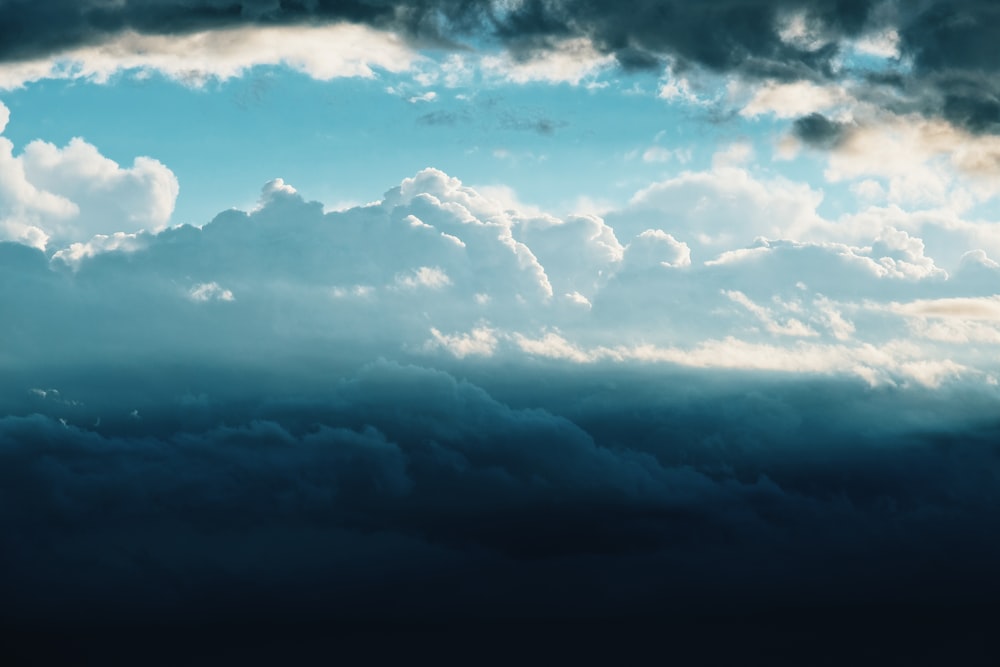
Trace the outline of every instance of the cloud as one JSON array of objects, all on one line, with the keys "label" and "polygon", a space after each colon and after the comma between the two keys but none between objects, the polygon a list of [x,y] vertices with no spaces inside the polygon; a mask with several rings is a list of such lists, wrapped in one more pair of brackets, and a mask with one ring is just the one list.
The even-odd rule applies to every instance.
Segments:
[{"label": "cloud", "polygon": [[[501,37],[515,44],[526,38],[574,34],[591,39],[626,63],[650,62],[650,55],[667,49],[717,66],[732,63],[738,54],[758,58],[786,56],[807,60],[807,54],[786,47],[775,26],[779,18],[797,10],[811,11],[822,25],[834,33],[859,34],[873,3],[863,2],[849,8],[823,1],[770,3],[754,2],[712,13],[703,8],[672,2],[668,7],[675,21],[664,21],[653,5],[641,4],[627,11],[603,2],[580,7],[568,2],[548,3],[544,8],[523,4],[498,7],[486,2],[453,4],[433,1],[401,4],[360,2],[352,5],[280,5],[247,2],[237,11],[224,11],[211,0],[184,3],[162,0],[150,6],[128,0],[110,5],[95,0],[81,3],[59,2],[45,14],[18,6],[4,8],[3,17],[11,29],[2,57],[20,59],[108,39],[123,31],[165,35],[251,26],[281,26],[319,22],[342,21],[398,29],[417,37],[447,40],[484,21]],[[708,16],[716,16],[715,32],[704,32],[704,22]],[[739,23],[755,17],[752,26]]]},{"label": "cloud", "polygon": [[[997,269],[984,251],[969,250],[950,272],[939,266],[913,221],[870,210],[869,218],[826,220],[815,211],[822,194],[789,180],[766,180],[745,168],[717,165],[706,171],[691,171],[640,190],[627,207],[607,214],[558,217],[524,206],[505,188],[472,188],[438,170],[426,169],[388,190],[380,202],[333,211],[305,199],[281,178],[265,184],[256,209],[225,211],[204,226],[101,235],[42,253],[11,244],[0,245],[8,263],[7,274],[26,289],[5,294],[0,305],[20,322],[6,349],[14,368],[86,358],[140,359],[151,353],[188,358],[253,359],[285,349],[336,360],[373,358],[495,362],[550,358],[583,365],[647,363],[667,366],[859,377],[872,384],[941,386],[985,383],[998,372],[989,348],[963,348],[959,340],[993,341],[992,324],[947,324],[898,304],[993,298]],[[961,226],[935,228],[959,248],[971,238]],[[69,327],[76,333],[70,342],[55,337]]]},{"label": "cloud", "polygon": [[[330,211],[279,178],[265,184],[255,208],[225,211],[203,225],[111,234],[41,250],[21,242],[0,244],[0,313],[0,529],[0,583],[20,623],[120,623],[128,619],[257,621],[291,613],[306,621],[495,618],[500,611],[517,618],[528,605],[539,618],[624,617],[725,609],[756,615],[774,605],[903,604],[917,594],[930,605],[987,603],[995,597],[996,532],[997,428],[989,419],[998,400],[996,264],[986,250],[971,248],[946,273],[913,227],[895,228],[879,209],[875,224],[824,220],[817,212],[820,192],[747,169],[719,164],[643,188],[628,206],[605,215],[556,216],[523,206],[509,189],[472,187],[434,168],[404,179],[371,204]],[[744,224],[730,239],[710,232]],[[820,239],[832,230],[862,240]]]},{"label": "cloud", "polygon": [[94,235],[88,242],[76,242],[71,244],[66,248],[56,251],[53,255],[53,259],[60,261],[76,269],[86,259],[102,253],[117,251],[135,251],[144,246],[148,239],[136,233],[115,232],[113,235],[101,234]]},{"label": "cloud", "polygon": [[[349,616],[357,620],[490,618],[499,609],[515,611],[530,601],[541,618],[664,612],[708,612],[720,604],[754,614],[777,598],[789,605],[898,603],[916,586],[923,601],[962,604],[990,599],[989,568],[1000,547],[988,526],[997,519],[995,426],[974,424],[992,397],[970,393],[964,411],[925,393],[866,389],[855,383],[754,385],[725,375],[721,384],[627,371],[588,377],[555,372],[539,385],[537,369],[494,378],[494,392],[445,372],[384,361],[341,372],[319,391],[255,384],[264,378],[246,371],[238,389],[212,374],[160,375],[164,397],[130,395],[143,420],[129,419],[119,403],[92,390],[88,405],[68,406],[25,391],[23,401],[41,412],[0,417],[2,582],[20,622],[119,624],[130,618],[244,623],[294,609],[297,619]],[[205,393],[170,395],[197,376]],[[256,398],[240,401],[225,396],[235,388]],[[901,564],[931,563],[900,574]],[[75,410],[63,422],[48,413]],[[506,392],[526,408],[496,398]]]},{"label": "cloud", "polygon": [[752,88],[751,97],[740,110],[740,116],[755,117],[765,114],[772,114],[779,118],[787,119],[819,113],[849,101],[843,89],[831,86],[823,86],[807,81],[798,81],[789,83],[771,81]]},{"label": "cloud", "polygon": [[96,233],[114,231],[130,232],[139,229],[157,230],[168,223],[179,189],[176,178],[169,169],[156,160],[146,157],[135,158],[131,167],[123,168],[113,161],[101,155],[96,147],[79,138],[74,138],[62,149],[46,142],[35,141],[28,144],[19,158],[28,181],[38,188],[64,198],[76,205],[77,213],[65,224],[52,225],[45,231],[62,240],[86,239]]},{"label": "cloud", "polygon": [[11,89],[42,79],[83,79],[104,83],[121,72],[158,73],[191,86],[201,86],[211,80],[225,80],[243,75],[251,68],[262,65],[284,65],[322,81],[343,77],[373,78],[376,69],[399,73],[411,69],[420,57],[394,34],[355,25],[341,24],[329,26],[286,26],[234,27],[172,35],[127,31],[111,35],[95,44],[83,44],[37,59],[17,60],[0,65],[0,87]]},{"label": "cloud", "polygon": [[591,79],[614,63],[614,57],[597,51],[590,40],[583,38],[579,38],[547,44],[545,49],[520,57],[515,57],[508,53],[501,56],[485,56],[481,62],[481,67],[487,76],[497,77],[514,83],[523,84],[533,82],[580,84],[587,79]]},{"label": "cloud", "polygon": [[[15,154],[14,144],[0,136],[0,238],[15,240],[42,248],[52,239],[58,243],[83,242],[98,234],[161,229],[169,221],[179,189],[175,175],[158,161],[147,157],[136,157],[131,167],[124,168],[101,154],[96,147],[79,138],[73,138],[63,149],[41,140],[29,143],[20,154]],[[0,104],[4,118],[9,116],[8,110]]]},{"label": "cloud", "polygon": [[433,337],[432,345],[443,347],[457,358],[461,359],[472,355],[491,356],[496,348],[498,340],[493,329],[483,326],[474,329],[467,334],[459,334],[449,335],[443,334],[434,327],[430,331]]},{"label": "cloud", "polygon": [[685,267],[691,265],[690,249],[687,244],[679,241],[669,234],[660,230],[645,230],[633,239],[626,248],[623,258],[623,270],[642,270],[658,267]]},{"label": "cloud", "polygon": [[[417,2],[292,3],[248,2],[224,8],[214,0],[158,0],[153,3],[56,0],[42,13],[17,2],[0,5],[0,22],[7,27],[0,52],[0,87],[12,88],[46,78],[109,81],[122,71],[145,77],[153,71],[193,86],[240,76],[257,66],[286,66],[320,80],[342,77],[373,77],[378,70],[411,74],[420,87],[497,83],[605,86],[600,75],[614,65],[624,70],[657,69],[665,73],[658,95],[667,100],[693,103],[725,118],[727,105],[745,117],[799,118],[792,130],[801,140],[823,149],[840,148],[844,128],[853,130],[872,121],[940,124],[971,138],[994,135],[1000,128],[1000,91],[989,45],[994,42],[995,9],[988,1],[901,3],[882,0],[742,0],[738,2],[638,2],[625,7],[611,2],[518,2],[421,0]],[[950,151],[962,172],[993,172],[990,148],[960,140]],[[508,127],[551,134],[560,124],[544,118],[505,121]],[[451,124],[464,117],[444,111],[422,117],[427,124]],[[726,89],[724,94],[702,94],[709,80]],[[406,94],[407,99],[421,100],[423,94]]]},{"label": "cloud", "polygon": [[[675,177],[643,188],[633,196],[626,211],[608,215],[610,224],[623,235],[641,232],[637,226],[663,229],[685,242],[716,248],[750,244],[757,235],[772,238],[797,238],[809,227],[820,222],[815,210],[824,195],[803,184],[780,179],[759,180],[746,169],[731,165],[733,154],[723,154],[714,169],[702,172],[686,171]],[[736,158],[745,157],[745,149],[738,150]]]},{"label": "cloud", "polygon": [[976,136],[941,121],[930,121],[913,117],[902,116],[880,119],[870,123],[850,127],[819,118],[796,121],[796,131],[803,139],[832,148],[826,173],[828,180],[837,181],[872,176],[887,180],[887,195],[890,201],[910,207],[931,204],[946,204],[961,211],[977,202],[995,196],[999,182],[995,156],[1000,154],[1000,148],[994,138]]},{"label": "cloud", "polygon": [[[726,77],[750,94],[742,112],[753,117],[766,112],[789,118],[827,112],[829,107],[858,101],[890,114],[915,115],[977,135],[994,133],[1000,128],[996,66],[989,47],[995,42],[995,9],[989,1],[901,3],[882,0],[744,0],[738,3],[662,1],[622,4],[568,0],[500,3],[489,0],[456,3],[440,0],[412,2],[294,3],[250,2],[224,7],[214,0],[158,0],[154,3],[53,0],[43,12],[16,2],[0,6],[0,23],[6,26],[0,50],[0,86],[13,87],[44,78],[85,78],[102,81],[121,71],[156,71],[194,85],[237,76],[258,65],[286,65],[322,80],[343,76],[372,76],[377,68],[395,72],[413,71],[422,86],[434,80],[449,86],[470,78],[472,61],[489,77],[515,83],[543,82],[598,85],[595,78],[613,63],[626,70],[665,68],[670,72],[659,94],[666,99],[705,102],[691,88],[702,75]],[[425,67],[418,51],[430,47],[442,53],[440,68]],[[465,57],[474,46],[482,51],[480,57]]]},{"label": "cloud", "polygon": [[625,250],[614,231],[602,218],[592,215],[576,215],[561,219],[544,215],[529,214],[523,219],[518,221],[513,231],[516,237],[529,247],[545,270],[554,290],[592,295],[616,268],[624,257]]},{"label": "cloud", "polygon": [[233,301],[234,297],[231,291],[223,288],[214,282],[197,284],[189,290],[189,297],[195,302],[222,301]]}]

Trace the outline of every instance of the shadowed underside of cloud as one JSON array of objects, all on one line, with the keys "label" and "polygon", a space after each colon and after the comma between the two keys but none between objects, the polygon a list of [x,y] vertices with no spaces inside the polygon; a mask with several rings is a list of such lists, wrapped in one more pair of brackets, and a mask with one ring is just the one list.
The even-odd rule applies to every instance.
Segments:
[{"label": "shadowed underside of cloud", "polygon": [[[594,375],[548,370],[542,387],[529,367],[486,381],[518,408],[449,373],[379,361],[329,378],[323,391],[256,383],[254,400],[235,400],[221,373],[201,368],[202,393],[168,396],[195,378],[167,365],[151,367],[163,396],[130,392],[132,415],[117,414],[115,392],[94,390],[87,405],[73,400],[72,383],[19,398],[0,422],[0,514],[5,611],[23,622],[124,621],[131,615],[198,622],[220,615],[232,622],[279,615],[397,619],[479,617],[590,617],[638,614],[748,612],[799,605],[980,603],[998,591],[992,567],[1000,549],[994,530],[1000,462],[994,423],[970,417],[990,401],[972,396],[963,416],[930,394],[869,393],[852,383],[747,383],[724,375],[692,384],[691,377],[615,372]],[[136,383],[143,374],[132,370],[107,374],[107,383]],[[243,372],[242,384],[261,380]]]},{"label": "shadowed underside of cloud", "polygon": [[[580,1],[494,3],[490,1],[419,0],[410,2],[376,2],[368,0],[349,2],[278,3],[267,0],[238,2],[207,0],[186,3],[173,0],[106,2],[91,0],[76,2],[57,1],[36,7],[23,2],[7,1],[0,5],[5,27],[2,56],[13,59],[51,53],[61,48],[96,42],[127,29],[154,34],[176,34],[241,25],[283,25],[325,21],[345,21],[401,30],[415,36],[446,41],[484,27],[495,35],[515,43],[578,34],[593,37],[602,47],[623,52],[622,60],[631,65],[645,62],[643,56],[673,49],[710,65],[735,67],[737,55],[804,55],[805,50],[783,47],[774,20],[786,13],[803,12],[836,36],[860,33],[877,3],[868,1],[790,0],[779,2],[756,0],[723,3],[641,2],[628,11],[615,3]],[[704,36],[713,36],[707,43],[699,42]]]}]

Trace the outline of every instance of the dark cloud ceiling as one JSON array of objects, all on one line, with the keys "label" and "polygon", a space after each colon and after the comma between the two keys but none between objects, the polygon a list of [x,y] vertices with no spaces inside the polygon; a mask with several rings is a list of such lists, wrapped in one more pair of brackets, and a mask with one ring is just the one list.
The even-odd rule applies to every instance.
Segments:
[{"label": "dark cloud ceiling", "polygon": [[[410,3],[391,0],[117,0],[51,0],[43,3],[20,0],[0,0],[0,60],[11,61],[48,56],[68,48],[99,43],[125,30],[162,35],[249,25],[302,24],[349,21],[398,31],[419,44],[458,48],[467,40],[497,41],[518,57],[553,48],[563,38],[586,37],[604,52],[613,53],[624,70],[657,68],[669,57],[677,68],[698,67],[753,79],[830,80],[844,75],[836,63],[846,40],[892,28],[898,34],[901,61],[897,69],[866,78],[872,99],[891,97],[876,92],[887,88],[903,93],[904,104],[894,97],[893,111],[914,111],[945,119],[974,132],[993,132],[1000,128],[1000,87],[994,81],[1000,62],[996,45],[1000,30],[1000,6],[985,0],[901,2],[862,0],[715,0],[701,2],[647,0],[625,3],[607,0],[524,0],[516,3],[491,0],[418,0]],[[807,41],[783,38],[782,27],[790,16],[799,16],[810,37]]]}]

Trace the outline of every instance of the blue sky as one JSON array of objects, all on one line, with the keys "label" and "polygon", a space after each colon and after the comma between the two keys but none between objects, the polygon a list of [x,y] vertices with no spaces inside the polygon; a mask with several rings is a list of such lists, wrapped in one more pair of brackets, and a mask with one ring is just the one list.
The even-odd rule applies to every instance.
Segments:
[{"label": "blue sky", "polygon": [[[155,74],[142,82],[126,72],[116,84],[43,82],[8,92],[4,97],[13,114],[6,136],[20,146],[40,137],[60,145],[75,136],[85,137],[113,159],[127,164],[137,154],[153,156],[168,166],[183,184],[174,220],[199,225],[226,207],[251,205],[258,187],[247,185],[280,176],[311,198],[334,204],[381,197],[389,179],[398,180],[431,165],[477,184],[509,186],[528,202],[569,212],[583,192],[620,204],[655,176],[678,171],[681,165],[653,165],[625,156],[662,142],[691,154],[690,161],[707,161],[694,146],[714,136],[738,138],[758,127],[717,128],[691,120],[698,110],[674,108],[655,97],[657,78],[647,73],[609,82],[608,90],[566,84],[472,85],[440,89],[440,97],[430,102],[408,102],[408,98],[436,90],[415,85],[411,77],[382,72],[370,79],[347,78],[321,82],[279,66],[259,67],[238,80],[212,81],[197,89]],[[406,87],[414,94],[393,95],[385,89]],[[217,156],[218,164],[207,165],[200,151]],[[548,122],[553,129],[536,129],[533,124]],[[643,94],[627,92],[634,86],[645,86]],[[609,184],[609,169],[619,175]]]},{"label": "blue sky", "polygon": [[25,624],[76,623],[88,615],[109,628],[129,616],[197,624],[218,613],[239,624],[271,623],[283,608],[314,624],[330,618],[436,620],[666,618],[822,611],[920,603],[931,619],[943,609],[977,610],[998,588],[996,412],[1000,399],[1000,93],[994,49],[998,13],[991,3],[803,0],[707,2],[391,2],[51,1],[36,8],[1,0],[0,91],[0,566]]}]

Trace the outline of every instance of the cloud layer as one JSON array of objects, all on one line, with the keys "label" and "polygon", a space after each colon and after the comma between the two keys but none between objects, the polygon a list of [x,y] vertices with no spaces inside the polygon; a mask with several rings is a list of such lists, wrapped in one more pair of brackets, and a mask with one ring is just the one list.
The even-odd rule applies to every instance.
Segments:
[{"label": "cloud layer", "polygon": [[462,52],[470,42],[487,48],[498,43],[503,52],[486,54],[482,67],[514,82],[549,80],[579,82],[615,59],[624,69],[657,68],[694,76],[697,70],[731,75],[766,90],[778,84],[797,86],[800,92],[832,84],[837,94],[823,93],[828,102],[849,95],[892,114],[918,113],[976,134],[994,132],[1000,125],[995,59],[991,47],[995,41],[996,7],[987,0],[900,2],[892,0],[764,0],[618,3],[595,0],[520,1],[516,2],[427,0],[417,2],[285,3],[158,0],[154,2],[50,1],[40,10],[16,1],[0,2],[2,81],[6,87],[45,77],[86,76],[100,80],[121,69],[152,68],[187,80],[233,76],[256,64],[287,64],[319,78],[371,75],[373,66],[394,71],[408,68],[416,58],[411,47],[434,46]]},{"label": "cloud layer", "polygon": [[[866,383],[937,386],[951,381],[994,385],[998,371],[990,347],[965,347],[966,339],[988,343],[999,338],[994,320],[979,316],[993,308],[1000,240],[982,225],[875,207],[831,221],[817,211],[823,195],[802,184],[764,177],[723,161],[708,170],[687,172],[640,190],[626,207],[603,216],[556,217],[513,210],[438,170],[427,169],[407,179],[374,204],[326,213],[319,202],[307,202],[280,179],[267,183],[255,211],[225,211],[203,227],[180,226],[157,232],[126,230],[160,226],[176,191],[172,173],[148,159],[125,171],[77,139],[64,149],[36,142],[11,163],[29,185],[10,196],[9,209],[26,213],[7,222],[12,237],[39,247],[48,235],[77,242],[49,245],[47,253],[9,244],[1,246],[11,281],[27,281],[40,292],[11,291],[3,297],[8,312],[20,314],[19,335],[42,355],[9,348],[11,358],[32,365],[51,353],[64,360],[103,354],[110,332],[126,324],[131,342],[118,354],[143,356],[156,349],[172,355],[235,354],[237,358],[271,349],[300,349],[338,358],[351,357],[359,344],[371,354],[491,359],[549,358],[582,363],[651,363],[861,377]],[[88,209],[105,211],[98,236],[89,237]],[[76,332],[72,340],[49,343],[63,320]],[[106,198],[113,199],[122,214],[107,216]],[[929,248],[918,233],[935,237]]]},{"label": "cloud layer", "polygon": [[279,178],[264,185],[256,208],[224,211],[204,225],[162,228],[177,190],[173,175],[151,159],[124,170],[79,139],[62,148],[35,143],[7,161],[9,218],[40,231],[0,245],[0,586],[10,627],[147,622],[248,624],[357,622],[555,619],[754,617],[773,610],[858,609],[976,610],[995,599],[1000,459],[996,448],[999,241],[993,226],[959,216],[874,204],[834,219],[820,213],[823,192],[747,166],[745,145],[721,151],[712,164],[642,187],[626,205],[601,216],[530,213],[431,167],[405,179],[371,204],[328,213]]},{"label": "cloud layer", "polygon": [[[79,388],[41,389],[7,401],[12,411],[33,413],[0,419],[4,588],[20,622],[123,621],[130,615],[201,623],[221,613],[233,623],[278,613],[363,619],[534,617],[750,612],[791,605],[916,603],[966,605],[996,594],[990,567],[1000,548],[989,526],[997,519],[995,425],[969,418],[995,400],[981,394],[956,411],[929,394],[864,394],[853,384],[748,383],[722,374],[715,385],[672,374],[608,373],[593,377],[550,370],[542,387],[525,374],[488,379],[507,402],[447,373],[384,361],[337,373],[311,389],[302,384],[284,389],[244,368],[235,387],[217,364],[186,373],[175,365],[153,365],[160,396],[113,389],[90,391],[86,405],[71,398]],[[140,380],[133,371],[104,372],[109,384]],[[283,378],[300,380],[304,374],[287,365]],[[199,392],[169,395],[194,381]]]}]

